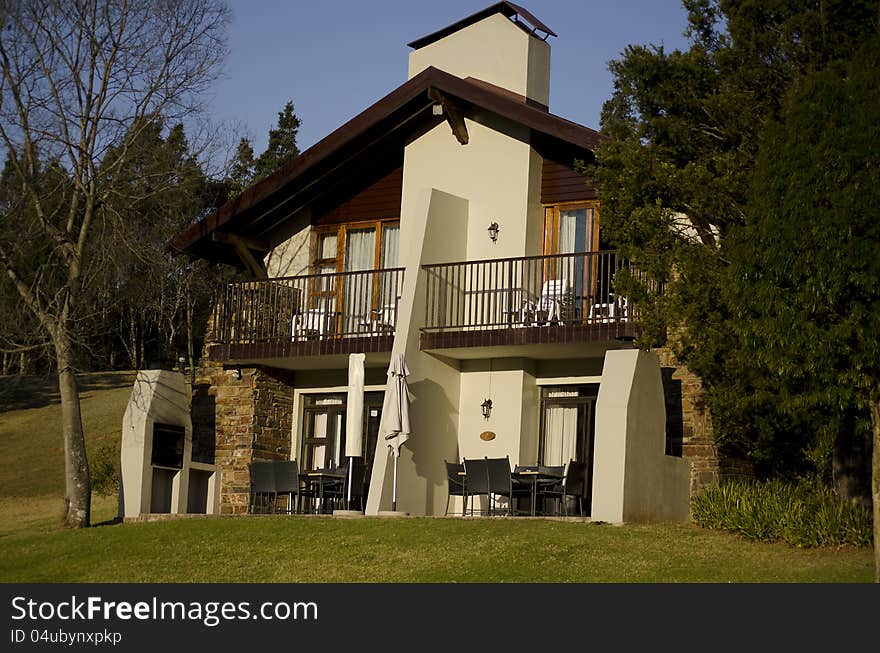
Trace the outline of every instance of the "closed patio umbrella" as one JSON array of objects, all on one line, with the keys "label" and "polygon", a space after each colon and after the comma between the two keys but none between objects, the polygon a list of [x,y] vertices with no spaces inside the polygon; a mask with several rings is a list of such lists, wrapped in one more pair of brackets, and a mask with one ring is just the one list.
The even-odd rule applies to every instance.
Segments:
[{"label": "closed patio umbrella", "polygon": [[364,397],[364,367],[365,353],[354,353],[349,355],[348,388],[346,410],[346,427],[345,454],[349,461],[348,470],[346,508],[350,505],[352,488],[353,458],[363,456],[362,437]]},{"label": "closed patio umbrella", "polygon": [[400,453],[400,448],[409,437],[410,433],[409,405],[410,399],[406,377],[409,373],[403,354],[397,354],[392,356],[388,371],[388,379],[383,404],[383,434],[387,445],[394,459],[394,467],[392,505],[392,510],[397,511],[397,466]]}]

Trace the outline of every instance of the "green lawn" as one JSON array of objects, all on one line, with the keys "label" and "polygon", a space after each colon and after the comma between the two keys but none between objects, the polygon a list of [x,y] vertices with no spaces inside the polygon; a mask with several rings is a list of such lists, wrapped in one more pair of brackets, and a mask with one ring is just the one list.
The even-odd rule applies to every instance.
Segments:
[{"label": "green lawn", "polygon": [[[55,494],[63,497],[64,485],[64,463],[57,381],[56,377],[0,377],[0,458],[5,464],[0,467],[0,497],[18,496],[27,497]],[[121,435],[123,414],[131,393],[134,372],[110,372],[80,376],[81,407],[88,452],[92,452],[105,443],[118,442]]]},{"label": "green lawn", "polygon": [[[466,519],[457,518],[351,519],[306,516],[205,517],[146,523],[114,523],[116,498],[98,497],[93,501],[93,522],[101,525],[78,532],[58,528],[63,483],[57,400],[49,390],[21,393],[0,416],[0,451],[6,462],[0,476],[0,582],[476,582],[871,582],[874,573],[871,549],[798,549],[782,544],[753,543],[726,533],[704,530],[692,525],[629,525],[621,527],[575,522],[500,518]],[[86,386],[84,410],[89,446],[118,436],[132,377],[120,374]]]}]

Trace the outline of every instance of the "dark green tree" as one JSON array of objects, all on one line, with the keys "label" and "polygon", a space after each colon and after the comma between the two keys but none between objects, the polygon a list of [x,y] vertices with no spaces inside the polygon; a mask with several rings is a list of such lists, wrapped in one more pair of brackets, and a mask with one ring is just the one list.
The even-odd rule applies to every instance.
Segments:
[{"label": "dark green tree", "polygon": [[[122,168],[138,131],[158,119],[191,115],[199,106],[199,95],[211,85],[222,61],[228,8],[218,0],[200,0],[69,2],[11,0],[3,3],[0,12],[0,141],[12,164],[15,183],[29,206],[3,219],[21,221],[15,229],[0,228],[0,270],[19,295],[20,309],[30,312],[45,338],[51,342],[59,381],[66,490],[63,523],[70,528],[90,525],[90,484],[76,373],[82,354],[77,328],[90,314],[89,289],[102,266],[101,231],[107,227],[104,208],[114,192],[111,173]],[[48,248],[48,255],[35,259],[21,247],[21,233],[33,234]],[[59,183],[47,185],[46,166],[57,166]],[[113,161],[106,158],[111,147],[118,154]]]},{"label": "dark green tree", "polygon": [[[848,65],[834,64],[803,78],[788,94],[779,119],[769,124],[763,136],[750,195],[746,225],[731,235],[734,327],[753,366],[784,388],[799,387],[798,399],[802,408],[814,407],[834,416],[855,407],[870,416],[873,445],[872,484],[876,570],[876,582],[880,582],[880,489],[880,221],[877,217],[880,189],[880,38],[865,45]],[[857,428],[846,434],[862,451],[871,449]]]},{"label": "dark green tree", "polygon": [[[125,163],[112,169],[106,182],[114,191],[103,207],[111,227],[105,236],[110,254],[104,270],[106,282],[95,286],[102,295],[94,300],[97,305],[102,297],[110,301],[108,312],[116,322],[113,326],[104,324],[123,346],[131,368],[138,369],[147,364],[166,364],[185,352],[192,359],[194,329],[187,316],[209,300],[198,279],[209,275],[203,263],[192,263],[181,257],[172,258],[166,250],[167,243],[197,217],[212,209],[223,197],[216,194],[216,184],[209,180],[191,151],[182,125],[178,124],[164,134],[162,122],[157,120],[146,126],[136,126],[137,136],[131,139]],[[112,147],[107,160],[114,161],[118,153]]]},{"label": "dark green tree", "polygon": [[643,346],[670,344],[684,363],[703,378],[719,444],[725,452],[748,455],[769,473],[814,466],[821,451],[828,451],[826,433],[845,428],[852,415],[830,425],[817,410],[792,411],[787,407],[801,403],[805,389],[793,379],[788,386],[756,369],[741,342],[741,334],[733,328],[736,308],[731,273],[731,234],[744,225],[750,209],[751,187],[763,129],[780,116],[786,92],[808,75],[850,55],[877,32],[880,3],[875,0],[685,0],[691,45],[685,52],[633,45],[610,67],[615,77],[614,93],[603,109],[602,128],[612,139],[596,153],[598,165],[588,172],[599,180],[603,234],[640,268],[649,283],[623,278],[617,282],[643,310]]},{"label": "dark green tree", "polygon": [[269,130],[267,149],[254,161],[254,175],[256,181],[269,175],[284,164],[299,154],[299,150],[296,143],[296,138],[301,122],[294,112],[293,102],[288,101],[282,111],[278,113],[278,122],[276,127]]},{"label": "dark green tree", "polygon": [[248,138],[241,138],[237,147],[235,157],[231,162],[226,180],[229,196],[233,197],[238,195],[254,181],[254,152]]}]

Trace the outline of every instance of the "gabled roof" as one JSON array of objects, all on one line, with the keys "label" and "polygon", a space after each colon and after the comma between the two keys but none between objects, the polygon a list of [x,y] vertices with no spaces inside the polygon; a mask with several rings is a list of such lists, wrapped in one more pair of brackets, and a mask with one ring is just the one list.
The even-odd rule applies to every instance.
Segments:
[{"label": "gabled roof", "polygon": [[[550,36],[558,36],[553,31],[539,20],[527,10],[511,2],[499,2],[437,31],[410,42],[407,46],[417,49],[428,45],[446,36],[497,13],[512,18],[512,22],[531,35],[536,35],[536,30],[545,33],[541,40],[545,40]],[[531,29],[524,24],[523,20],[532,25]]]},{"label": "gabled roof", "polygon": [[229,231],[264,240],[271,247],[284,239],[276,234],[280,225],[298,210],[309,205],[321,196],[338,191],[339,187],[353,178],[386,173],[401,164],[405,145],[446,119],[433,113],[434,97],[438,91],[452,100],[466,117],[477,122],[490,121],[499,117],[529,128],[533,137],[590,152],[605,138],[598,132],[527,104],[524,98],[477,80],[463,79],[435,68],[428,67],[298,156],[174,238],[168,247],[176,254],[182,253],[235,264],[238,260],[230,246],[216,241],[212,234],[217,231]]}]

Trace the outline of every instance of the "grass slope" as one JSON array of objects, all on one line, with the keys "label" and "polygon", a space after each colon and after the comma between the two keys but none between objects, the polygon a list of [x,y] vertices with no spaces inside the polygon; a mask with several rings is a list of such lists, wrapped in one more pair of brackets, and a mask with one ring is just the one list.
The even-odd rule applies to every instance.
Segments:
[{"label": "grass slope", "polygon": [[[7,461],[0,469],[0,497],[30,497],[53,494],[62,497],[64,492],[64,466],[60,408],[56,377],[0,377],[0,460]],[[123,412],[130,396],[134,377],[133,372],[109,372],[83,375],[79,379],[83,423],[89,454],[106,442],[118,442],[121,434]]]},{"label": "grass slope", "polygon": [[[736,536],[687,525],[628,525],[623,527],[546,520],[431,518],[398,519],[264,516],[195,518],[160,522],[113,524],[117,501],[112,497],[93,498],[93,522],[103,526],[71,532],[58,528],[63,488],[59,408],[49,380],[0,381],[0,453],[7,462],[0,474],[0,582],[581,582],[870,582],[874,569],[871,549],[797,549],[787,545],[748,542]],[[130,392],[132,375],[116,374],[84,378],[83,413],[89,449],[119,436],[123,411]]]}]

